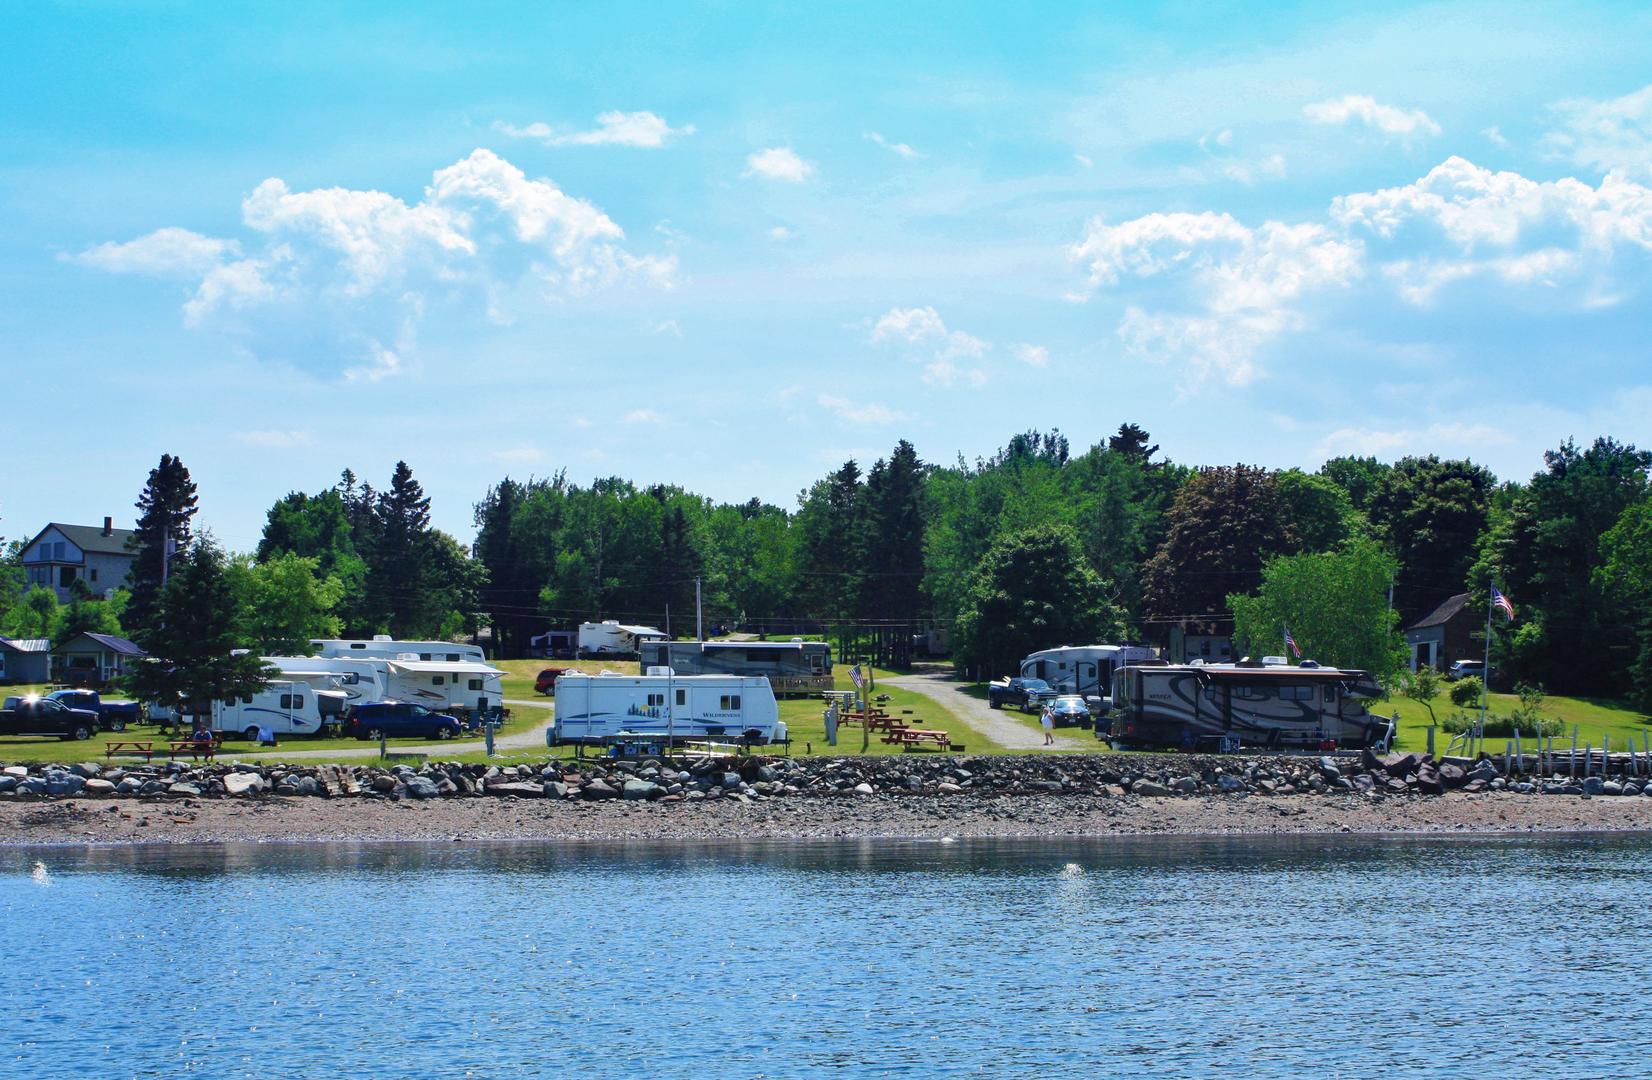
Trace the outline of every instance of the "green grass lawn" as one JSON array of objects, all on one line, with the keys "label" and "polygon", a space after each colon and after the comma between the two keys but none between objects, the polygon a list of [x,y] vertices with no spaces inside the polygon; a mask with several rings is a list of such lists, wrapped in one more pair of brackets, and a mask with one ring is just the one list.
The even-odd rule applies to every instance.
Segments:
[{"label": "green grass lawn", "polygon": [[[1545,719],[1559,719],[1563,725],[1563,736],[1555,736],[1555,747],[1570,746],[1573,724],[1578,728],[1578,746],[1590,744],[1599,749],[1608,735],[1615,748],[1627,749],[1631,734],[1638,748],[1652,728],[1652,718],[1616,703],[1586,698],[1546,697],[1539,711]],[[1399,714],[1395,746],[1400,750],[1426,750],[1429,710],[1421,703],[1397,695],[1388,699],[1369,702],[1370,712],[1386,717]],[[1516,695],[1492,693],[1488,705],[1491,714],[1508,715],[1521,704]],[[1431,702],[1437,722],[1454,712],[1475,713],[1453,705],[1445,689]],[[1512,739],[1488,737],[1485,741],[1486,752],[1500,754]],[[1452,737],[1442,727],[1436,734],[1436,753],[1444,753]],[[1523,749],[1531,750],[1531,738],[1523,737]]]}]

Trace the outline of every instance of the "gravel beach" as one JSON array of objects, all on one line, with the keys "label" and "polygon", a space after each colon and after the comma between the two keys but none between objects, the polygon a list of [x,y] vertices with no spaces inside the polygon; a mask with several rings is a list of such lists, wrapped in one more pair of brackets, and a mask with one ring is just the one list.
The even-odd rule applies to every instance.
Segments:
[{"label": "gravel beach", "polygon": [[506,797],[447,800],[329,799],[273,796],[257,799],[75,799],[0,803],[0,842],[5,845],[545,839],[562,841],[1093,836],[1170,834],[1495,833],[1652,830],[1652,799],[1558,797],[1509,793],[1453,793],[1431,799],[1304,795],[1249,799],[1228,796],[1149,798],[1086,795],[997,797],[876,795],[855,799],[803,799],[748,803],[726,800],[693,804],[634,802],[564,802]]}]

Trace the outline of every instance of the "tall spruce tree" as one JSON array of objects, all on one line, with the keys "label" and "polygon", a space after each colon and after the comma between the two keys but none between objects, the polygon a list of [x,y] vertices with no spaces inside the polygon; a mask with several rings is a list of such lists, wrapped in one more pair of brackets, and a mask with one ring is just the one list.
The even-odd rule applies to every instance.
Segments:
[{"label": "tall spruce tree", "polygon": [[209,537],[203,537],[173,556],[166,587],[160,594],[155,626],[146,637],[150,657],[136,665],[128,678],[127,690],[136,697],[198,713],[210,707],[211,700],[246,696],[259,691],[274,672],[257,655],[237,651],[245,645],[236,632],[242,616],[235,584],[227,570],[226,556]]},{"label": "tall spruce tree", "polygon": [[134,556],[129,578],[131,595],[124,616],[125,625],[138,643],[148,647],[150,637],[159,625],[163,581],[168,572],[168,541],[172,544],[172,556],[188,548],[192,539],[191,522],[197,507],[196,486],[182,460],[164,453],[156,467],[150,471],[147,482],[136,504],[139,515],[129,547]]},{"label": "tall spruce tree", "polygon": [[411,637],[439,619],[432,594],[432,554],[429,535],[430,501],[405,461],[397,461],[388,490],[378,494],[373,513],[374,533],[368,551],[367,589],[373,615],[394,638]]}]

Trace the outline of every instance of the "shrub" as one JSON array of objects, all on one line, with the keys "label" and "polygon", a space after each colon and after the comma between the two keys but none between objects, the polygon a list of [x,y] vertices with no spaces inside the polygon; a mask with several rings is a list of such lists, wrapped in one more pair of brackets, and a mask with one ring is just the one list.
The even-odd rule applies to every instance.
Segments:
[{"label": "shrub", "polygon": [[1460,679],[1453,683],[1449,695],[1452,704],[1462,708],[1476,707],[1480,702],[1483,691],[1483,684],[1481,678],[1471,676]]},{"label": "shrub", "polygon": [[[1558,719],[1534,717],[1520,720],[1513,716],[1488,714],[1482,736],[1488,738],[1512,738],[1517,730],[1522,738],[1531,738],[1535,734],[1542,736],[1558,736],[1562,734],[1563,723]],[[1477,714],[1453,712],[1440,722],[1440,727],[1449,734],[1460,734],[1470,731],[1479,718]]]}]

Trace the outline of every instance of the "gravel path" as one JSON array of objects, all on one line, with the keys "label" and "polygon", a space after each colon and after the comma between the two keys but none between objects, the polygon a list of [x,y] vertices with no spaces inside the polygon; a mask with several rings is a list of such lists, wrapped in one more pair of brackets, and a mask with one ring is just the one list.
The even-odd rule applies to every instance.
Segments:
[{"label": "gravel path", "polygon": [[1096,750],[1095,741],[1057,733],[1055,747],[1044,747],[1042,733],[1030,728],[1015,718],[1021,714],[992,709],[987,703],[964,692],[968,684],[960,682],[944,672],[885,677],[883,683],[917,693],[936,701],[984,737],[1012,751],[1039,751],[1049,749],[1074,750]]},{"label": "gravel path", "polygon": [[[224,755],[227,760],[323,760],[377,758],[380,752],[376,743],[366,742],[352,747],[311,750],[289,750],[281,748],[272,751]],[[391,753],[417,753],[447,758],[458,755],[486,751],[486,742],[481,739],[465,739],[414,745],[396,745],[391,748]],[[527,729],[496,737],[495,750],[545,748],[545,734],[554,718],[549,711],[544,720]],[[549,701],[505,700],[506,705],[549,710]]]}]

